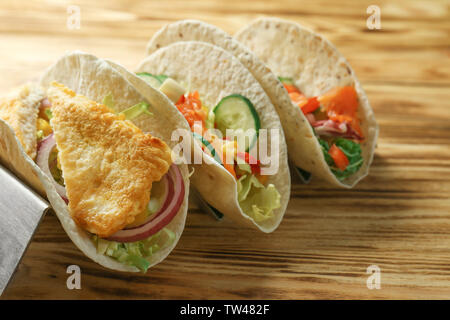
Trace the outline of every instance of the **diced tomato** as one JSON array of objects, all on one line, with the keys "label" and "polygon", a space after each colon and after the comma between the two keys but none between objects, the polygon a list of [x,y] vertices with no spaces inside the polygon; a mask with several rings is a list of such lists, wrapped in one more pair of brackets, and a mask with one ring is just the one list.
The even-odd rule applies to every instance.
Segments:
[{"label": "diced tomato", "polygon": [[251,156],[248,152],[237,152],[237,157],[243,160],[248,164],[250,165],[252,173],[256,175],[259,175],[261,172],[261,168],[260,161]]},{"label": "diced tomato", "polygon": [[331,90],[326,93],[318,98],[318,101],[323,105],[327,112],[329,119],[339,122],[346,122],[362,137],[362,132],[360,126],[360,122],[357,116],[358,104],[358,99],[356,91],[353,86],[346,86],[344,87],[338,87]]},{"label": "diced tomato", "polygon": [[183,104],[184,103],[186,99],[184,95],[182,95],[176,103],[176,105]]},{"label": "diced tomato", "polygon": [[253,174],[254,174],[261,184],[265,185],[268,179],[268,175],[261,175],[261,166],[260,161],[251,156],[249,153],[245,152],[237,152],[237,157],[244,160],[248,165],[249,163],[252,173]]},{"label": "diced tomato", "polygon": [[312,97],[312,98],[307,99],[305,104],[301,106],[301,109],[305,115],[314,111],[319,108],[320,104],[316,97]]},{"label": "diced tomato", "polygon": [[316,97],[306,98],[303,94],[295,92],[293,92],[289,94],[290,97],[292,102],[300,107],[302,111],[305,115],[309,113],[313,112],[318,108],[319,108],[320,104]]},{"label": "diced tomato", "polygon": [[195,122],[201,122],[204,129],[205,125],[205,121],[207,117],[207,114],[203,107],[197,91],[193,93],[188,93],[187,97],[186,95],[181,96],[179,100],[176,104],[176,106],[183,115],[189,124],[192,130]]},{"label": "diced tomato", "polygon": [[349,164],[349,161],[347,157],[341,149],[334,144],[331,147],[328,152],[338,168],[343,171],[346,169]]}]

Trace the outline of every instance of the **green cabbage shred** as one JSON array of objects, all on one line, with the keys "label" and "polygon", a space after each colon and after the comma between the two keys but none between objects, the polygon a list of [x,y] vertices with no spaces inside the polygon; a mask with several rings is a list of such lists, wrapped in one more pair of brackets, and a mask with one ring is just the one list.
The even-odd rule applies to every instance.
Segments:
[{"label": "green cabbage shred", "polygon": [[281,197],[278,191],[273,184],[269,184],[266,188],[253,174],[250,174],[241,176],[238,180],[238,201],[244,213],[253,218],[255,222],[260,223],[274,217],[273,209],[274,210],[280,207],[280,199]]},{"label": "green cabbage shred", "polygon": [[176,237],[175,233],[167,228],[163,228],[162,230],[146,239],[134,242],[124,243],[102,239],[95,235],[92,236],[92,240],[97,249],[97,253],[106,255],[122,263],[138,268],[141,272],[145,273],[150,266],[150,259],[152,255],[164,248],[168,247],[172,244]]}]

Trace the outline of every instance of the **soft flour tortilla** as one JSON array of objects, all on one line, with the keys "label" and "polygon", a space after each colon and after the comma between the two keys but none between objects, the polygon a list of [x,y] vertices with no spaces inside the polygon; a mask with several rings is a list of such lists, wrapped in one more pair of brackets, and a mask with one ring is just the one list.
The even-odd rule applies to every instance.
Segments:
[{"label": "soft flour tortilla", "polygon": [[[117,112],[143,101],[150,103],[149,111],[153,112],[153,116],[142,115],[132,121],[144,131],[160,138],[173,148],[173,144],[170,139],[171,131],[177,127],[176,120],[164,118],[164,125],[161,126],[160,113],[168,113],[167,109],[173,108],[164,95],[150,88],[146,88],[145,92],[141,92],[134,88],[120,72],[116,70],[107,62],[90,55],[78,52],[74,52],[66,55],[49,68],[41,79],[41,84],[44,89],[53,81],[58,81],[79,94],[84,95],[97,102],[101,102],[106,95],[111,94],[114,98]],[[97,254],[96,248],[91,239],[91,235],[77,225],[71,217],[67,206],[55,189],[49,177],[44,174],[18,143],[18,139],[11,135],[12,130],[4,122],[0,122],[1,136],[1,142],[13,147],[7,149],[9,157],[25,163],[36,175],[45,189],[47,196],[63,227],[74,244],[88,257],[105,267],[119,271],[138,272],[136,267],[126,265],[102,254]],[[151,267],[162,261],[176,245],[183,231],[187,212],[189,183],[187,165],[179,165],[185,184],[185,193],[183,203],[175,218],[166,226],[176,234],[176,238],[170,246],[161,250],[151,257],[150,261]]]},{"label": "soft flour tortilla", "polygon": [[14,90],[8,95],[0,100],[0,118],[4,119],[13,129],[16,135],[24,148],[25,152],[33,159],[36,157],[37,141],[36,133],[38,116],[40,104],[44,97],[44,91],[38,86],[31,84],[26,84]]},{"label": "soft flour tortilla", "polygon": [[[16,89],[0,100],[0,161],[36,191],[44,197],[45,191],[37,175],[26,159],[30,157],[35,159],[37,146],[36,139],[36,123],[38,115],[40,103],[44,97],[44,91],[39,86],[32,84],[28,84]],[[22,155],[23,152],[29,156],[25,158]]]},{"label": "soft flour tortilla", "polygon": [[181,83],[189,84],[190,89],[199,92],[203,103],[210,107],[216,106],[219,101],[225,96],[236,93],[243,95],[251,101],[259,115],[261,122],[261,128],[280,129],[279,168],[277,174],[270,176],[267,182],[274,184],[281,196],[281,206],[274,211],[274,217],[258,224],[241,210],[238,202],[237,183],[233,176],[219,164],[213,161],[199,165],[193,165],[194,173],[191,178],[193,184],[205,200],[217,209],[232,219],[240,223],[257,228],[264,232],[271,232],[277,228],[284,215],[290,194],[290,176],[287,161],[287,149],[285,143],[283,131],[277,113],[263,89],[249,71],[233,55],[218,47],[203,42],[190,41],[174,43],[158,50],[143,60],[136,72],[148,72],[154,74],[164,74]]},{"label": "soft flour tortilla", "polygon": [[[305,163],[300,165],[304,169],[309,171],[314,175],[318,175],[330,182],[346,187],[352,187],[360,180],[367,175],[372,162],[378,134],[378,126],[366,95],[354,72],[346,60],[330,42],[319,35],[295,23],[275,18],[262,18],[253,22],[236,33],[235,38],[247,46],[259,58],[270,67],[277,76],[290,77],[295,81],[295,85],[307,96],[318,96],[338,86],[354,86],[357,92],[359,100],[359,107],[358,114],[361,120],[361,128],[365,138],[361,145],[364,162],[361,168],[354,174],[342,181],[338,180],[331,171],[320,151],[320,147],[316,139],[312,139],[304,148]],[[310,125],[302,128],[301,134],[308,136],[313,133]],[[299,116],[304,117],[300,111]],[[320,157],[316,156],[320,153]]]},{"label": "soft flour tortilla", "polygon": [[[308,122],[299,108],[293,105],[288,94],[279,80],[277,76],[289,76],[281,74],[276,74],[277,68],[274,75],[266,65],[267,61],[258,56],[258,52],[264,52],[267,48],[259,50],[255,49],[256,56],[246,46],[215,26],[194,20],[182,20],[165,26],[154,35],[147,45],[147,55],[159,49],[178,41],[198,41],[207,42],[223,48],[238,58],[259,82],[266,92],[278,112],[286,137],[289,153],[289,157],[293,164],[336,185],[344,187],[352,187],[367,174],[372,158],[378,130],[366,96],[359,83],[345,60],[329,42],[316,35],[312,35],[321,45],[314,45],[317,51],[326,46],[326,52],[339,58],[350,71],[352,75],[351,77],[359,95],[360,103],[364,112],[362,128],[366,128],[370,134],[366,136],[366,140],[362,145],[365,163],[355,175],[341,182],[333,174],[326,163],[321,149]],[[263,29],[257,37],[252,37],[253,41],[266,44],[270,48],[270,52],[281,50],[276,57],[285,57],[287,49],[280,48],[280,44],[273,44],[277,41],[282,41],[286,37],[283,33],[276,34],[272,40],[266,38],[265,31]],[[333,70],[338,66],[333,65],[337,59],[331,60],[326,56],[317,64]],[[298,73],[294,73],[291,69],[292,60],[285,59],[283,66],[293,74],[296,80]],[[236,35],[237,39],[247,44],[240,34],[246,32],[244,30]],[[294,47],[290,57],[297,52],[305,52]],[[329,81],[328,77],[322,77],[322,83]],[[302,48],[305,44],[301,42],[295,45]],[[309,52],[312,57],[316,56],[318,52]],[[319,68],[317,78],[323,76]],[[274,59],[274,63],[280,63]],[[304,62],[305,66],[310,62]]]},{"label": "soft flour tortilla", "polygon": [[[311,131],[303,132],[305,127],[309,127],[308,123],[306,119],[298,108],[293,108],[291,101],[283,86],[278,79],[263,62],[259,60],[253,53],[227,33],[213,25],[196,20],[182,20],[167,25],[156,32],[147,45],[147,54],[149,55],[159,49],[176,42],[187,41],[197,41],[209,43],[219,47],[229,52],[237,58],[251,73],[260,84],[270,99],[278,114],[284,131],[288,152],[289,159],[297,166],[303,167],[304,162],[304,153],[305,145],[315,144],[314,137]],[[323,156],[320,149],[318,154],[311,156],[316,157]],[[301,140],[299,137],[305,137]]]}]

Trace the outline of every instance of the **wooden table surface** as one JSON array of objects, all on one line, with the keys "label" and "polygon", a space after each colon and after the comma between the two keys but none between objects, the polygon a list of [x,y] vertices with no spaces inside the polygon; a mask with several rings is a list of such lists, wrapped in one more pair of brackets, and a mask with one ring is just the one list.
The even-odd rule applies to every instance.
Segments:
[{"label": "wooden table surface", "polygon": [[[231,34],[256,17],[270,15],[297,21],[323,34],[337,46],[353,66],[368,95],[380,126],[380,136],[370,175],[352,190],[337,189],[316,180],[305,186],[293,176],[292,195],[284,220],[275,232],[268,235],[240,228],[227,220],[218,222],[191,203],[184,232],[177,247],[167,259],[144,275],[131,275],[107,270],[88,259],[71,243],[53,212],[47,215],[40,226],[10,286],[2,299],[80,298],[211,299],[230,298],[287,299],[368,299],[372,298],[405,299],[450,298],[450,28],[449,1],[287,1],[283,0],[171,1],[27,1],[0,1],[0,91],[4,92],[26,81],[35,79],[65,51],[78,49],[119,62],[132,70],[144,56],[145,45],[155,31],[166,23],[185,18],[196,18],[215,24]],[[381,30],[371,31],[366,28],[366,8],[373,3],[381,8]],[[66,267],[73,264],[81,266],[81,290],[68,290]],[[78,31],[66,28],[68,4],[78,5],[81,10],[81,27]],[[366,268],[375,264],[381,269],[381,290],[368,290]]]}]

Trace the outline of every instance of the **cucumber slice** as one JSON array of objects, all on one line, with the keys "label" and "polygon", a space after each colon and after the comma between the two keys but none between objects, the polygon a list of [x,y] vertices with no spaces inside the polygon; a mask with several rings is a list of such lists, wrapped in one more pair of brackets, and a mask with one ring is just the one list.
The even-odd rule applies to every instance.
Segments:
[{"label": "cucumber slice", "polygon": [[155,77],[159,79],[162,84],[168,77],[167,75],[166,75],[156,75]]},{"label": "cucumber slice", "polygon": [[158,89],[162,84],[164,82],[158,77],[160,76],[155,76],[149,73],[145,72],[144,72],[137,73],[137,77],[138,76],[144,80],[151,86],[154,88]]},{"label": "cucumber slice", "polygon": [[[249,99],[239,94],[232,94],[222,99],[214,109],[215,119],[217,129],[219,129],[225,137],[227,129],[237,130],[242,129],[242,135],[245,135],[247,130],[252,129],[253,131],[250,136],[245,137],[245,151],[248,152],[256,143],[258,137],[260,126],[260,119],[253,105]],[[241,140],[238,136],[238,142]]]},{"label": "cucumber slice", "polygon": [[202,143],[202,145],[206,147],[210,152],[212,157],[221,165],[222,165],[222,162],[220,158],[217,154],[215,149],[214,148],[204,137],[199,134],[195,132],[193,132],[193,136]]}]

